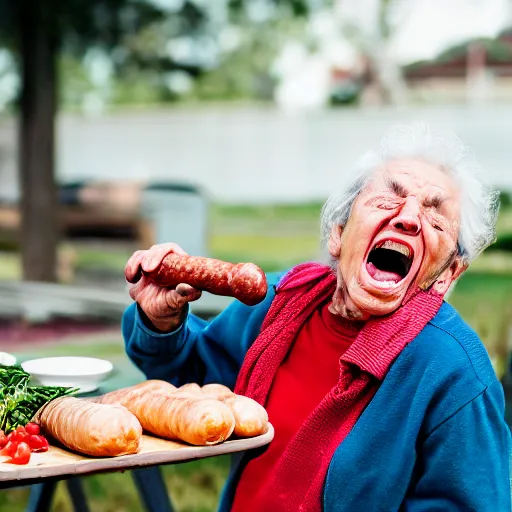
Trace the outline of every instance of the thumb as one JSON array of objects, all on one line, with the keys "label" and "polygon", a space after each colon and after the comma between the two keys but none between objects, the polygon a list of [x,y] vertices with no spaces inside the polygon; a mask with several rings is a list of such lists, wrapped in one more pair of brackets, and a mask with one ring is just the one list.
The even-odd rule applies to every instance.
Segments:
[{"label": "thumb", "polygon": [[186,302],[190,302],[198,300],[201,297],[202,293],[201,291],[185,283],[181,283],[176,286],[175,290],[178,295],[183,298]]}]

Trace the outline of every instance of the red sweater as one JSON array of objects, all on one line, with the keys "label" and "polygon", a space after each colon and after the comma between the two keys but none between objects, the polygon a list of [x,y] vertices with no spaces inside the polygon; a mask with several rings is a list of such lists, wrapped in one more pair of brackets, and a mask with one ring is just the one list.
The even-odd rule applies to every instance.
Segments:
[{"label": "red sweater", "polygon": [[339,380],[339,358],[348,348],[357,335],[361,326],[352,322],[347,322],[329,312],[326,304],[316,311],[302,328],[292,348],[277,371],[266,406],[270,421],[275,429],[275,436],[268,449],[260,456],[250,461],[243,471],[236,492],[231,512],[245,512],[249,510],[260,511],[260,501],[265,501],[266,481],[270,471],[285,450],[286,446],[313,410]]}]

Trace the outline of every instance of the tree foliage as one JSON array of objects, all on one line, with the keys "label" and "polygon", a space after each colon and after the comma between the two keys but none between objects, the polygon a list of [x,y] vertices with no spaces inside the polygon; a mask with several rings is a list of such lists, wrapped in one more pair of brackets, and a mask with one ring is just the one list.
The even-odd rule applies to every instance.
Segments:
[{"label": "tree foliage", "polygon": [[80,60],[92,48],[106,52],[114,65],[114,71],[120,75],[132,73],[134,69],[149,70],[153,73],[163,73],[178,69],[186,70],[195,76],[201,70],[197,67],[174,59],[165,51],[167,42],[170,38],[185,34],[193,34],[202,30],[207,22],[206,14],[193,2],[185,0],[177,11],[168,12],[150,1],[138,0],[23,0],[17,3],[6,0],[0,2],[0,45],[9,48],[17,58],[21,59],[19,40],[21,8],[22,4],[38,4],[43,16],[45,31],[55,38],[59,54],[69,65],[73,59]]}]

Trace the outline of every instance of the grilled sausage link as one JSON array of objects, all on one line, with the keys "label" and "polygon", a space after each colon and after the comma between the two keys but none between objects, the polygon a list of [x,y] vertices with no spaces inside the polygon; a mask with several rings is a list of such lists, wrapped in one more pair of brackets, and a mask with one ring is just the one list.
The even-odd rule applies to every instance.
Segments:
[{"label": "grilled sausage link", "polygon": [[257,304],[265,298],[267,291],[267,281],[264,273],[257,265],[250,263],[244,263],[234,264],[210,258],[169,254],[163,260],[159,267],[151,272],[143,272],[156,284],[167,287],[174,287],[181,283],[186,283],[197,289],[217,295],[234,297],[244,304],[252,306]]}]

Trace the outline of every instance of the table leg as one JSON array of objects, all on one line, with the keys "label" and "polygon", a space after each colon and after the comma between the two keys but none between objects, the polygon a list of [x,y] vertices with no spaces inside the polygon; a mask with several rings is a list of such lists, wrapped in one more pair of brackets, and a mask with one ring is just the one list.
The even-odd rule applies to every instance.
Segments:
[{"label": "table leg", "polygon": [[48,481],[40,484],[35,484],[31,486],[29,501],[26,512],[50,512],[51,505],[58,481]]},{"label": "table leg", "polygon": [[172,504],[167,492],[166,486],[159,467],[155,466],[142,469],[136,469],[131,471],[132,477],[147,512],[174,512]]},{"label": "table leg", "polygon": [[74,512],[89,512],[89,509],[83,487],[82,480],[79,478],[72,478],[68,480],[67,479],[66,483],[71,499],[73,506]]}]

